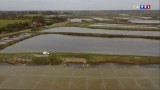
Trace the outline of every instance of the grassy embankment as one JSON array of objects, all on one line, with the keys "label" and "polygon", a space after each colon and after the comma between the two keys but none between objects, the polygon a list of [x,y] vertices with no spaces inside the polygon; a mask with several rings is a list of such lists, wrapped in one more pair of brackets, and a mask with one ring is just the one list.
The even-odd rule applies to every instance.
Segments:
[{"label": "grassy embankment", "polygon": [[66,22],[56,23],[48,26],[48,28],[61,27],[65,26],[70,22],[68,21],[64,21]]},{"label": "grassy embankment", "polygon": [[107,38],[138,38],[149,39],[160,40],[160,37],[158,36],[147,36],[133,35],[122,35],[116,34],[118,35],[114,34],[105,34],[91,33],[82,33],[68,32],[38,32],[41,34],[59,34],[64,35],[77,36],[81,36],[94,37]]},{"label": "grassy embankment", "polygon": [[42,16],[42,14],[24,14],[25,17],[33,17],[38,16]]},{"label": "grassy embankment", "polygon": [[160,31],[159,28],[134,28],[120,27],[89,27],[88,25],[88,28],[94,29],[98,29],[111,30],[125,30],[130,31],[128,30],[133,31]]},{"label": "grassy embankment", "polygon": [[0,56],[0,62],[14,64],[42,64],[46,65],[51,64],[51,65],[58,64],[62,64],[62,63],[65,59],[66,58],[85,58],[87,60],[87,64],[96,64],[107,63],[111,63],[128,64],[134,65],[147,64],[160,64],[160,57],[152,56],[141,56],[125,55],[116,55],[100,54],[92,54],[76,53],[53,53],[51,54],[47,57],[35,57],[34,54],[39,54],[37,53],[1,53]]},{"label": "grassy embankment", "polygon": [[19,23],[30,22],[32,20],[27,19],[29,20],[16,20],[18,19],[14,20],[7,19],[4,19],[0,20],[0,28],[5,27],[10,24]]}]

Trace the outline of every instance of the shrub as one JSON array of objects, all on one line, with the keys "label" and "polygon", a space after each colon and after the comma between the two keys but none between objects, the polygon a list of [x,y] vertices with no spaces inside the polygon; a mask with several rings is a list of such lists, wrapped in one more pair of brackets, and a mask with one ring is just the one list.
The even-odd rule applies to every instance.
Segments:
[{"label": "shrub", "polygon": [[48,57],[33,57],[32,60],[33,63],[36,64],[49,64],[49,60]]},{"label": "shrub", "polygon": [[50,55],[49,58],[49,63],[52,64],[61,64],[63,60],[62,61],[62,57],[54,55]]}]

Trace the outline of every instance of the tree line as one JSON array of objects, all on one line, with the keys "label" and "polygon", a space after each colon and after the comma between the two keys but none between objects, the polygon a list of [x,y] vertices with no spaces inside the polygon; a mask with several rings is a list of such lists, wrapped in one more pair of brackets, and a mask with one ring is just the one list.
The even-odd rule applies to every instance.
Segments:
[{"label": "tree line", "polygon": [[28,22],[20,22],[18,23],[16,22],[12,24],[8,24],[7,26],[3,27],[0,28],[0,34],[5,33],[19,31],[25,29],[30,28],[30,23]]},{"label": "tree line", "polygon": [[41,26],[54,24],[55,23],[63,22],[67,20],[66,18],[59,17],[55,17],[49,18],[49,22],[48,22],[45,20],[47,19],[42,16],[35,16],[29,19],[31,19],[31,22],[16,22],[12,24],[8,24],[7,26],[3,27],[0,28],[0,34],[12,32],[18,31],[26,29],[30,29],[34,28],[32,24],[35,22],[37,23],[41,23],[42,25]]}]

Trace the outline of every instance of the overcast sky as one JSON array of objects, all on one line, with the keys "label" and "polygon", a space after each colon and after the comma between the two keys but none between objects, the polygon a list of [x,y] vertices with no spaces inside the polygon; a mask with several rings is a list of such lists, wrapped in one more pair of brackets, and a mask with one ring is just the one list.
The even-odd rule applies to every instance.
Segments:
[{"label": "overcast sky", "polygon": [[159,0],[0,0],[0,10],[133,10],[133,5],[138,5],[145,4],[143,5],[149,4],[151,5],[151,9],[154,10],[158,10],[159,8]]}]

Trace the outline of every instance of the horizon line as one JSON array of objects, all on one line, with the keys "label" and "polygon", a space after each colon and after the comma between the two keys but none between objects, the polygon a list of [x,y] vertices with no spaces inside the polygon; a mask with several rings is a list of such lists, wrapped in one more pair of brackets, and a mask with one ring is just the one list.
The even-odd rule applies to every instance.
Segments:
[{"label": "horizon line", "polygon": [[149,10],[145,10],[137,9],[139,10],[134,9],[136,10],[0,10],[1,11],[156,11],[160,9]]}]

